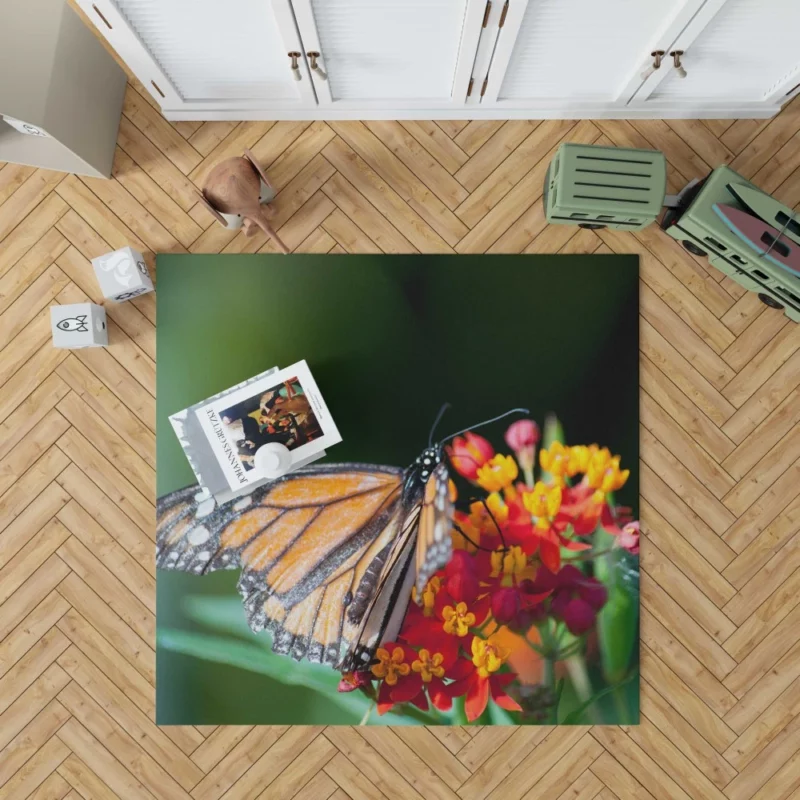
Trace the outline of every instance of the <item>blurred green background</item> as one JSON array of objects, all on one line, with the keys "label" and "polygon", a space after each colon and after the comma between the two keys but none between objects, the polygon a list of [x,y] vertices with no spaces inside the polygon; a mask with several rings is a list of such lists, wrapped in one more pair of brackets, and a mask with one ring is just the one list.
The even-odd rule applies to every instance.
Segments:
[{"label": "blurred green background", "polygon": [[[272,366],[282,367],[306,358],[344,439],[328,452],[327,460],[408,465],[426,445],[430,424],[444,401],[453,404],[439,430],[444,435],[516,406],[526,406],[540,426],[549,411],[559,415],[569,444],[598,442],[619,454],[632,476],[616,501],[638,510],[638,256],[570,256],[162,255],[158,257],[157,398],[157,496],[196,482],[167,416]],[[268,633],[251,634],[235,587],[238,570],[200,577],[159,570],[157,584],[157,717],[159,724],[358,724],[369,705],[361,693],[337,694],[338,674],[329,668],[298,663],[271,653]],[[402,724],[416,721],[413,716],[371,714],[370,723]],[[502,449],[503,422],[480,432]],[[638,680],[625,686],[638,697]]]}]

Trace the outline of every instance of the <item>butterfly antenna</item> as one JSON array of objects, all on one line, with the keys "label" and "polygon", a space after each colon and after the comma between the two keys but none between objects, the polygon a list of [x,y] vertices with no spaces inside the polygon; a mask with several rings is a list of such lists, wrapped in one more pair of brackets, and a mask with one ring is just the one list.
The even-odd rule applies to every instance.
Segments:
[{"label": "butterfly antenna", "polygon": [[452,523],[453,528],[468,542],[471,544],[478,550],[486,552],[494,552],[496,551],[492,548],[483,547],[472,539],[454,520]]},{"label": "butterfly antenna", "polygon": [[442,418],[444,414],[451,406],[450,402],[445,402],[439,410],[431,428],[429,436],[428,445],[429,449],[432,446],[433,438],[436,429]]},{"label": "butterfly antenna", "polygon": [[504,413],[492,418],[483,421],[452,434],[442,439],[442,443],[454,438],[462,434],[498,421],[513,414],[521,413],[522,414],[530,414],[529,409],[521,408],[514,408]]},{"label": "butterfly antenna", "polygon": [[504,552],[508,551],[508,547],[505,541],[502,530],[498,522],[490,508],[485,498],[480,498],[481,501],[485,509],[492,521],[500,537],[502,544],[502,548]]}]

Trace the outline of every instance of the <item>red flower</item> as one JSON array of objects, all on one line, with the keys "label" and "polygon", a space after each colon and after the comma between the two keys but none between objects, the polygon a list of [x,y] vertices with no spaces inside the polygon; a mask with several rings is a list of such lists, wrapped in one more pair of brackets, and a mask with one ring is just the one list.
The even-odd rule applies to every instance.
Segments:
[{"label": "red flower", "polygon": [[467,432],[463,437],[456,437],[447,449],[448,455],[454,469],[467,480],[474,481],[477,477],[478,469],[494,457],[494,450],[491,444],[484,438],[471,432]]},{"label": "red flower", "polygon": [[479,596],[481,589],[476,570],[476,560],[464,551],[456,551],[445,569],[443,576],[437,575],[430,581],[423,594],[423,609],[419,608],[414,602],[410,604],[398,638],[411,645],[444,654],[446,661],[451,662],[456,659],[461,639],[468,635],[472,627],[481,625],[486,619],[490,611],[490,599],[488,595]]},{"label": "red flower", "polygon": [[508,520],[504,529],[507,545],[519,545],[527,555],[532,555],[538,552],[540,560],[552,571],[557,571],[560,565],[561,558],[560,549],[560,538],[553,527],[541,527],[533,523],[530,512],[519,502],[514,502],[509,505]]},{"label": "red flower", "polygon": [[428,710],[428,696],[438,710],[448,710],[452,704],[452,697],[443,679],[462,679],[468,672],[470,664],[466,660],[421,648],[418,652],[399,643],[387,643],[376,651],[377,663],[371,669],[373,675],[381,680],[377,705],[379,714],[385,713],[397,703],[409,702],[423,710]]},{"label": "red flower", "polygon": [[510,711],[521,711],[521,707],[509,696],[505,693],[504,688],[517,677],[514,673],[496,674],[510,655],[510,650],[502,646],[494,635],[485,640],[475,635],[471,643],[472,660],[471,665],[475,669],[468,675],[455,681],[446,688],[451,697],[466,695],[465,710],[468,721],[473,722],[483,713],[487,706],[490,694],[496,705]]},{"label": "red flower", "polygon": [[586,576],[574,566],[566,565],[556,575],[545,569],[539,570],[534,581],[530,582],[526,589],[532,592],[552,591],[549,610],[553,617],[562,620],[573,635],[580,635],[586,632],[594,625],[597,613],[607,601],[607,591],[601,582]]}]

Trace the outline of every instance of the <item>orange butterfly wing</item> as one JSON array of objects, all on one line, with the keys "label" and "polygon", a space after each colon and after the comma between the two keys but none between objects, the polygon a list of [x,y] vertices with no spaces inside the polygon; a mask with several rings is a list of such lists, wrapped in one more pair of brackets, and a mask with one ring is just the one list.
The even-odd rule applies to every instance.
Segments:
[{"label": "orange butterfly wing", "polygon": [[[270,629],[273,633],[274,651],[335,666],[371,656],[390,618],[390,607],[382,618],[374,615],[380,584],[397,582],[403,562],[400,557],[413,533],[416,511],[403,496],[403,469],[352,463],[302,469],[221,506],[197,493],[198,487],[180,490],[158,501],[157,567],[201,574],[219,569],[242,568],[238,585],[252,630]],[[387,565],[396,575],[387,577]]]}]

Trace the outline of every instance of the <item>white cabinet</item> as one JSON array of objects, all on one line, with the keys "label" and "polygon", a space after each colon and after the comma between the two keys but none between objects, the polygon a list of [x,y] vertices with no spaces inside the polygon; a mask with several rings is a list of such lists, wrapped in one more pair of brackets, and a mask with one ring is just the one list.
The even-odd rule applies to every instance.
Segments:
[{"label": "white cabinet", "polygon": [[481,0],[167,0],[76,0],[158,101],[169,119],[518,118],[599,117],[769,117],[800,90],[800,50],[795,41],[800,25],[800,0]]},{"label": "white cabinet", "polygon": [[800,27],[800,2],[792,0],[708,0],[697,16],[668,46],[668,51],[683,51],[680,57],[686,76],[682,78],[678,71],[667,64],[641,87],[632,101],[632,106],[655,105],[680,105],[700,111],[709,104],[730,103],[780,103],[800,87],[800,43],[797,38]]},{"label": "white cabinet", "polygon": [[[301,47],[295,27],[290,0],[276,0],[272,3],[261,0],[172,0],[79,0],[81,6],[164,109],[202,116],[203,112],[224,111],[234,115],[242,111],[261,109],[265,111],[317,106],[307,73],[298,82],[287,53]],[[305,64],[301,62],[298,67],[305,72]]]},{"label": "white cabinet", "polygon": [[704,0],[609,0],[588,3],[584,0],[509,0],[509,10],[514,12],[500,32],[482,103],[511,108],[521,106],[554,109],[558,108],[623,106],[640,83],[639,73],[660,40],[671,40],[687,24]]},{"label": "white cabinet", "polygon": [[380,108],[388,111],[401,108],[446,108],[454,104],[463,105],[485,6],[484,0],[302,0],[291,0],[305,56],[310,61],[313,55],[322,72],[313,70],[312,78],[321,114],[331,108]]}]

